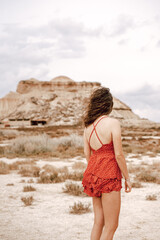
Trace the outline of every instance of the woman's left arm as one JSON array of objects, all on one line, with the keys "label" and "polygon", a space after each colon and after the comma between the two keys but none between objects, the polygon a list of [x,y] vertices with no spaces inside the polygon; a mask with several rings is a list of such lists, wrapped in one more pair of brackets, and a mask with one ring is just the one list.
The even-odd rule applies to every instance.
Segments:
[{"label": "woman's left arm", "polygon": [[86,137],[85,130],[84,131],[83,139],[84,143],[84,152],[87,162],[88,162],[91,155],[91,150],[90,146]]}]

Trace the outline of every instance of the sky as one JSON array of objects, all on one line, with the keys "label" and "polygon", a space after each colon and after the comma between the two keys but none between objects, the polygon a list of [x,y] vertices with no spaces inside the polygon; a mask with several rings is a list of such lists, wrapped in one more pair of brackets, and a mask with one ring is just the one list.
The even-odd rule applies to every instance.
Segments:
[{"label": "sky", "polygon": [[160,0],[51,0],[0,0],[0,97],[4,97],[9,91],[16,91],[17,84],[21,80],[25,80],[33,77],[39,80],[48,81],[57,76],[61,75],[65,75],[76,81],[81,81],[100,82],[102,86],[109,87],[113,95],[131,107],[133,111],[141,117],[147,118],[160,123],[160,109],[159,105],[160,99]]}]

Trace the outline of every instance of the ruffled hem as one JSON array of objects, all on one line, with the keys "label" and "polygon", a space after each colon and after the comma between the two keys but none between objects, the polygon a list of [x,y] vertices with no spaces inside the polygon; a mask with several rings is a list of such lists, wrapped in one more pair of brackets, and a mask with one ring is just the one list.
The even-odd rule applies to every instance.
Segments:
[{"label": "ruffled hem", "polygon": [[122,179],[113,178],[107,179],[98,177],[95,175],[91,174],[86,177],[88,178],[83,178],[82,183],[84,188],[84,192],[89,196],[94,197],[101,197],[102,193],[108,193],[112,191],[120,191],[122,187],[121,180]]}]

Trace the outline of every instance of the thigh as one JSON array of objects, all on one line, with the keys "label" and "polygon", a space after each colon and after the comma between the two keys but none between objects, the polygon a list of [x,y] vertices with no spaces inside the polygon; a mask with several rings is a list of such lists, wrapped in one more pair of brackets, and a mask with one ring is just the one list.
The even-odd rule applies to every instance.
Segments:
[{"label": "thigh", "polygon": [[121,201],[121,192],[119,191],[113,191],[109,193],[102,193],[102,204],[104,216],[105,221],[105,225],[111,225],[118,224],[119,215],[120,211]]},{"label": "thigh", "polygon": [[94,214],[94,218],[95,222],[101,222],[101,224],[104,220],[104,217],[102,205],[102,201],[100,197],[92,197],[93,207]]}]

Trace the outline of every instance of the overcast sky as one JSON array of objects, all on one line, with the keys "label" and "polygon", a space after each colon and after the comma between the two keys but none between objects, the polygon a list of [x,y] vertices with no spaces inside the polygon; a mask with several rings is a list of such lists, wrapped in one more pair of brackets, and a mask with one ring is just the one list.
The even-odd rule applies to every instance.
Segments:
[{"label": "overcast sky", "polygon": [[42,80],[49,80],[59,75],[65,75],[76,81],[98,81],[104,86],[109,87],[114,96],[118,97],[132,108],[135,113],[155,121],[160,122],[160,109],[159,105],[160,99],[160,0],[52,0],[0,0],[0,98],[10,91],[15,91],[18,82],[32,77]]}]

